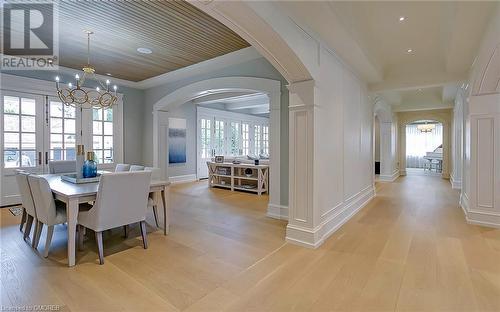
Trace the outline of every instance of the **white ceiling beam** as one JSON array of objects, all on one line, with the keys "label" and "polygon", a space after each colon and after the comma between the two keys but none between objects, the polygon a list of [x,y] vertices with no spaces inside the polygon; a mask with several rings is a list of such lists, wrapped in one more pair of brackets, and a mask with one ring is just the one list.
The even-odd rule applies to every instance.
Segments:
[{"label": "white ceiling beam", "polygon": [[261,107],[251,108],[250,111],[251,114],[265,114],[270,112],[268,105],[267,107]]},{"label": "white ceiling beam", "polygon": [[240,110],[244,109],[261,108],[263,107],[268,109],[269,111],[269,103],[268,101],[264,102],[260,101],[244,101],[246,102],[232,103],[226,103],[225,106],[227,110]]},{"label": "white ceiling beam", "polygon": [[373,92],[386,91],[410,90],[414,89],[423,88],[437,87],[452,83],[458,83],[467,79],[467,73],[457,74],[442,72],[429,72],[420,74],[395,76],[391,77],[380,83],[370,84],[368,89]]}]

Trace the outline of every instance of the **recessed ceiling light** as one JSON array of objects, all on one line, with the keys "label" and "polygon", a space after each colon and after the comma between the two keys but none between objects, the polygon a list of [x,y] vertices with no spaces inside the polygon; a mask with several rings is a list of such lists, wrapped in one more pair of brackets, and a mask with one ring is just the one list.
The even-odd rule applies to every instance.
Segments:
[{"label": "recessed ceiling light", "polygon": [[406,52],[410,54],[414,52],[413,51],[412,49],[407,49],[407,51]]},{"label": "recessed ceiling light", "polygon": [[137,47],[137,51],[140,53],[145,54],[151,54],[152,52],[152,50],[148,48],[143,47],[139,47],[138,49]]},{"label": "recessed ceiling light", "polygon": [[400,23],[401,22],[405,21],[406,17],[404,16],[400,16],[399,19]]}]

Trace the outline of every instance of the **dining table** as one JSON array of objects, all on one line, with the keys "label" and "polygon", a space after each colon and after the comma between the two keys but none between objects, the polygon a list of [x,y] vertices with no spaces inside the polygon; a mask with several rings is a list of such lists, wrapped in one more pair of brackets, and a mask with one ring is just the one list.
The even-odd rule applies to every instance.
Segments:
[{"label": "dining table", "polygon": [[[64,202],[66,205],[67,225],[68,239],[67,243],[68,263],[70,267],[75,265],[76,251],[76,233],[78,218],[79,204],[84,203],[92,202],[96,200],[99,182],[87,183],[81,183],[79,184],[61,180],[61,174],[46,174],[41,176],[45,178],[48,182],[55,199]],[[170,182],[162,180],[156,180],[152,179],[150,183],[150,193],[159,193],[162,201],[163,209],[163,232],[166,236],[169,231],[168,203],[167,199]]]}]

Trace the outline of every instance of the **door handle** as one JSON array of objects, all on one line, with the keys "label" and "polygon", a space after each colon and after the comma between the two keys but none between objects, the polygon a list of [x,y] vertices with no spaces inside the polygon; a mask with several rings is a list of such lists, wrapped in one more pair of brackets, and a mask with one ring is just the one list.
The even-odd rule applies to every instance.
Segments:
[{"label": "door handle", "polygon": [[38,165],[42,165],[42,152],[39,151],[38,154]]}]

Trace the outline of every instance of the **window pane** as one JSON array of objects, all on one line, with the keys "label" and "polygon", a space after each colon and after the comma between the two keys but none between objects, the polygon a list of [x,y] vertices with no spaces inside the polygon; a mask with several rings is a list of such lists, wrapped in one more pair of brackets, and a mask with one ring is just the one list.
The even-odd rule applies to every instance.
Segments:
[{"label": "window pane", "polygon": [[50,105],[50,116],[53,117],[62,117],[63,115],[63,104],[58,102],[52,102],[51,100]]},{"label": "window pane", "polygon": [[102,149],[102,136],[93,136],[93,148],[94,150],[98,149]]},{"label": "window pane", "polygon": [[94,150],[95,157],[95,161],[98,163],[103,163],[103,151],[101,150]]},{"label": "window pane", "polygon": [[104,134],[107,135],[113,135],[113,123],[111,122],[104,122]]},{"label": "window pane", "polygon": [[51,118],[50,121],[50,129],[51,133],[62,133],[62,125],[63,119],[57,118]]},{"label": "window pane", "polygon": [[35,153],[37,152],[33,151],[22,151],[21,156],[21,166],[24,167],[34,167],[36,166]]},{"label": "window pane", "polygon": [[62,135],[58,134],[51,134],[50,137],[50,148],[53,149],[62,149],[62,145],[63,139]]},{"label": "window pane", "polygon": [[96,135],[102,134],[102,122],[96,121],[94,121],[93,124],[93,134]]},{"label": "window pane", "polygon": [[75,145],[76,139],[74,134],[65,134],[64,137],[64,143],[65,148],[75,147]]},{"label": "window pane", "polygon": [[21,116],[21,131],[26,132],[35,132],[36,128],[36,122],[35,117],[27,116]]},{"label": "window pane", "polygon": [[104,150],[104,163],[112,163],[113,161],[113,155],[112,150]]},{"label": "window pane", "polygon": [[102,120],[102,109],[93,109],[93,120]]},{"label": "window pane", "polygon": [[19,151],[15,150],[5,150],[4,153],[4,167],[7,168],[13,168],[18,167]]},{"label": "window pane", "polygon": [[75,118],[76,116],[76,109],[73,107],[64,105],[64,117],[69,118]]},{"label": "window pane", "polygon": [[113,110],[111,109],[108,109],[104,110],[104,121],[113,121]]},{"label": "window pane", "polygon": [[4,148],[7,149],[19,149],[19,133],[4,133]]},{"label": "window pane", "polygon": [[104,149],[112,149],[113,147],[113,137],[111,136],[104,136]]},{"label": "window pane", "polygon": [[34,116],[36,113],[35,99],[22,98],[21,101],[21,113],[26,115],[30,115]]},{"label": "window pane", "polygon": [[75,120],[73,119],[65,119],[64,122],[64,131],[65,133],[74,134],[75,132]]},{"label": "window pane", "polygon": [[5,114],[4,117],[4,131],[19,131],[19,115],[9,115]]},{"label": "window pane", "polygon": [[21,149],[36,149],[36,143],[35,134],[27,133],[22,133],[21,136]]},{"label": "window pane", "polygon": [[17,114],[19,113],[19,98],[15,97],[5,96],[4,99],[4,113]]}]

